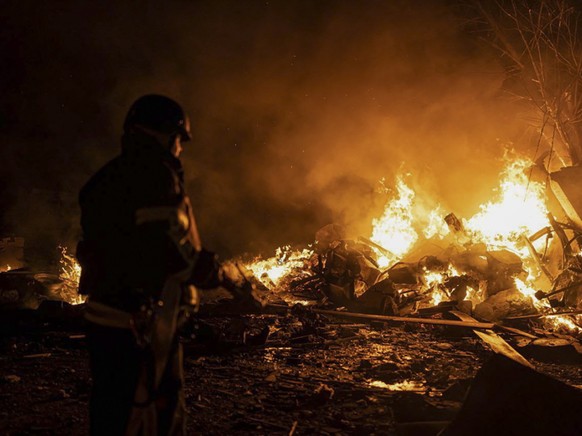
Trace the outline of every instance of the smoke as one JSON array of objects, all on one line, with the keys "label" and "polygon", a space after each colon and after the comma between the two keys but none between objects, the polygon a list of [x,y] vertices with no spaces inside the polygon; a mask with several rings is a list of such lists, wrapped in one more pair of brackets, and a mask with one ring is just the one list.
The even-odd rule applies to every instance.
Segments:
[{"label": "smoke", "polygon": [[[228,1],[202,2],[7,2],[0,46],[7,59],[1,82],[0,125],[2,177],[11,193],[18,187],[33,187],[74,196],[87,178],[118,151],[122,120],[131,102],[144,93],[164,93],[179,100],[191,114],[195,139],[186,145],[184,156],[188,191],[192,197],[205,245],[227,256],[243,252],[268,252],[281,244],[310,242],[317,228],[331,221],[341,221],[355,233],[369,234],[372,217],[379,215],[385,199],[375,191],[382,176],[389,186],[398,171],[411,171],[417,183],[459,215],[468,214],[484,200],[496,180],[503,142],[515,138],[520,126],[515,107],[498,97],[504,75],[494,56],[461,30],[458,18],[446,2],[424,0],[408,1]],[[31,196],[0,194],[0,200],[10,208],[4,215],[5,228],[19,233],[53,232],[57,238],[76,238],[76,228],[63,229],[46,216],[60,216],[50,202],[40,213],[20,215],[22,210],[32,210]],[[66,215],[76,222],[77,208],[66,205]]]}]

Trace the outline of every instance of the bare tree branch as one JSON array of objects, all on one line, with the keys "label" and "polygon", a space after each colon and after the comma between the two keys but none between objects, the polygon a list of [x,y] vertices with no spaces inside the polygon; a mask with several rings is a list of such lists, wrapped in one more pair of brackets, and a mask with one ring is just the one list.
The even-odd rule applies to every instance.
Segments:
[{"label": "bare tree branch", "polygon": [[488,42],[509,61],[511,65],[506,65],[506,71],[520,81],[522,90],[508,89],[509,93],[531,104],[533,109],[540,113],[540,119],[547,117],[555,127],[554,141],[562,142],[573,164],[582,164],[582,44],[579,38],[579,25],[580,13],[565,0],[497,0],[493,2],[484,0],[473,0],[473,4],[488,32]]}]

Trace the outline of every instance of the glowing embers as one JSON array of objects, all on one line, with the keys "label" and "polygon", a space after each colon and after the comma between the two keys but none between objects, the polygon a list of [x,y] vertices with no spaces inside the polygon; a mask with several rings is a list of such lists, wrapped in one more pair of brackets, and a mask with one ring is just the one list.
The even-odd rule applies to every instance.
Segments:
[{"label": "glowing embers", "polygon": [[421,392],[426,392],[427,390],[423,383],[417,381],[411,380],[407,380],[400,382],[391,383],[389,384],[379,380],[373,380],[369,382],[369,386],[373,387],[378,388],[386,389],[390,391],[398,391]]},{"label": "glowing embers", "polygon": [[544,318],[544,324],[546,327],[550,326],[552,330],[561,331],[565,331],[571,334],[578,336],[582,336],[582,328],[579,326],[582,325],[582,315],[576,315],[571,317],[560,315],[554,316],[548,316]]},{"label": "glowing embers", "polygon": [[436,271],[430,271],[424,267],[424,281],[432,294],[431,305],[436,306],[443,300],[447,301],[449,296],[442,290],[441,284],[443,286],[445,279],[445,273],[440,272]]},{"label": "glowing embers", "polygon": [[[579,336],[582,335],[582,329],[579,324],[582,324],[582,316],[579,315],[572,317],[557,315],[555,316],[547,316],[543,318],[543,323],[546,328],[558,331],[562,331]],[[535,308],[542,312],[546,312],[552,308],[547,298],[538,299],[535,295],[536,290],[521,280],[516,277],[515,282],[516,288],[525,296],[529,297]]]}]

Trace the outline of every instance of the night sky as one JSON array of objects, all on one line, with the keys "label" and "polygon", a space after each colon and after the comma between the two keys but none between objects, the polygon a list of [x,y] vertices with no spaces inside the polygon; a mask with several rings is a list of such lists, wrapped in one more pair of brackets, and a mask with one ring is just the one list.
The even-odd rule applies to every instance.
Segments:
[{"label": "night sky", "polygon": [[296,0],[268,1],[24,1],[3,1],[0,28],[0,48],[2,53],[0,115],[0,194],[2,234],[24,235],[30,247],[63,243],[73,246],[79,235],[76,196],[81,186],[98,168],[118,153],[122,122],[129,105],[143,93],[162,93],[179,100],[192,116],[194,140],[186,145],[184,157],[188,192],[192,198],[205,245],[226,257],[246,252],[268,254],[278,245],[312,242],[316,229],[332,221],[345,223],[354,233],[369,235],[371,218],[378,215],[386,198],[375,192],[382,176],[390,187],[397,172],[411,172],[411,182],[434,195],[447,209],[460,215],[472,213],[494,187],[505,145],[510,142],[527,150],[522,109],[503,96],[505,73],[497,53],[466,30],[456,2],[419,0],[407,1]]}]

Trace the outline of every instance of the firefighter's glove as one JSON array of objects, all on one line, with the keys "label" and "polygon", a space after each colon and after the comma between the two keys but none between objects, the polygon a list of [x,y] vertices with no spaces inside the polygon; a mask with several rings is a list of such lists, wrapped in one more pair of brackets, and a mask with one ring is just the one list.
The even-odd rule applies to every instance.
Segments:
[{"label": "firefighter's glove", "polygon": [[208,289],[215,288],[221,285],[222,277],[221,267],[216,254],[203,248],[198,254],[188,283],[193,285],[201,289]]}]

